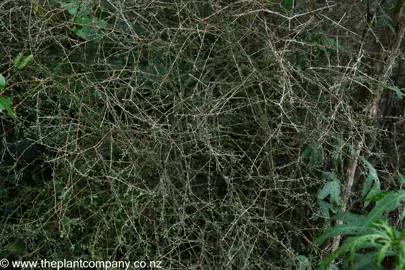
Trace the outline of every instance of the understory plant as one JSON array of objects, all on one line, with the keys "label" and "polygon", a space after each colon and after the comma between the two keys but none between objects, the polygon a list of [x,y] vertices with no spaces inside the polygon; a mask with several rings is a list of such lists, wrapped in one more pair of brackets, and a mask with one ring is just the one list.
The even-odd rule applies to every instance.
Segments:
[{"label": "understory plant", "polygon": [[[384,258],[394,256],[395,258],[395,269],[405,269],[405,247],[403,240],[405,233],[405,227],[399,232],[391,223],[388,214],[400,208],[405,199],[405,190],[395,192],[380,193],[368,199],[367,202],[375,202],[375,205],[368,215],[358,215],[348,212],[339,213],[333,217],[333,220],[339,220],[343,223],[334,227],[325,232],[316,240],[315,244],[319,245],[323,244],[326,239],[342,235],[347,237],[342,245],[336,251],[321,262],[318,269],[327,269],[331,263],[341,256],[344,256],[343,264],[346,269],[383,269],[382,265]],[[402,221],[405,215],[404,211],[400,211],[399,221]],[[404,181],[404,176],[400,175],[401,180]]]},{"label": "understory plant", "polygon": [[[70,0],[65,2],[61,2],[61,7],[66,10],[73,17],[69,20],[73,25],[71,29],[73,33],[77,36],[86,40],[98,40],[100,37],[100,33],[101,29],[107,27],[107,22],[104,20],[95,16],[93,10],[94,2],[87,0],[83,1],[77,0]],[[104,12],[105,14],[105,9],[101,8],[101,13]]]}]

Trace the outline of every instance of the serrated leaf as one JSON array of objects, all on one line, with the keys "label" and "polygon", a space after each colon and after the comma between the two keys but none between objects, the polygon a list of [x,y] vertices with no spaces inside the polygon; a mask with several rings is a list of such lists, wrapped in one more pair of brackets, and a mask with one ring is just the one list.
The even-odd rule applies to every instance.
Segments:
[{"label": "serrated leaf", "polygon": [[5,97],[1,97],[0,95],[0,112],[3,112],[1,111],[6,110],[11,117],[14,118],[15,118],[15,114],[12,108],[11,107],[12,103],[11,99]]},{"label": "serrated leaf", "polygon": [[379,237],[378,235],[374,235],[370,234],[371,235],[365,235],[354,237],[347,239],[343,246],[342,246],[334,253],[329,256],[319,265],[318,270],[323,270],[327,268],[334,260],[343,254],[345,254],[349,252],[354,256],[354,251],[356,250],[368,248],[378,248],[382,246],[375,242]]},{"label": "serrated leaf", "polygon": [[322,234],[314,243],[316,245],[320,246],[326,239],[344,234],[345,235],[355,235],[357,234],[363,229],[362,226],[352,225],[346,224],[342,224],[331,228]]},{"label": "serrated leaf", "polygon": [[[370,229],[373,223],[380,219],[381,219],[382,215],[388,212],[396,209],[400,206],[400,202],[405,200],[405,189],[397,192],[392,192],[383,197],[380,201],[378,201],[373,209],[364,219],[361,224],[358,222],[354,222],[351,224],[342,224],[334,227],[323,233],[315,242],[316,245],[321,245],[326,239],[340,235],[345,235],[366,234],[370,232]],[[341,220],[348,219],[356,217],[352,214],[346,214],[342,213],[333,218]]]},{"label": "serrated leaf", "polygon": [[377,202],[375,206],[367,216],[363,226],[363,228],[367,228],[368,227],[374,222],[375,222],[380,219],[383,215],[384,214],[390,211],[392,211],[396,209],[400,206],[400,202],[405,200],[405,190],[400,190],[402,191],[392,192],[388,194],[383,198],[379,201]]},{"label": "serrated leaf", "polygon": [[326,182],[323,188],[319,191],[318,195],[318,199],[323,200],[328,196],[330,196],[330,203],[334,206],[340,206],[341,204],[340,194],[341,190],[340,187],[340,183],[336,175],[332,173],[327,173],[329,174],[324,174],[331,180]]},{"label": "serrated leaf", "polygon": [[0,91],[1,91],[5,88],[6,82],[4,77],[1,73],[0,76]]}]

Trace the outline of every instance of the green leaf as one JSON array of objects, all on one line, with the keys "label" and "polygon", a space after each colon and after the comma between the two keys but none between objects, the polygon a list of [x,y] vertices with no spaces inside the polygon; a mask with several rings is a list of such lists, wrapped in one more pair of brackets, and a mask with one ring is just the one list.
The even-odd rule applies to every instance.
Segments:
[{"label": "green leaf", "polygon": [[378,256],[377,264],[378,270],[380,270],[381,266],[381,264],[384,258],[385,258],[390,247],[390,244],[387,244],[383,246],[380,250]]},{"label": "green leaf", "polygon": [[395,92],[398,98],[401,99],[402,99],[403,95],[404,94],[400,91],[403,91],[403,89],[399,89],[398,87],[394,86],[392,86],[388,84],[381,82],[378,84],[389,89]]},{"label": "green leaf", "polygon": [[[378,251],[374,252],[370,252],[366,254],[357,253],[355,254],[355,258],[356,264],[355,262],[354,266],[347,267],[347,264],[343,270],[365,270],[363,269],[372,270],[377,270],[377,260],[379,253]],[[390,251],[387,254],[387,256],[393,256],[396,254]]]},{"label": "green leaf", "polygon": [[96,25],[100,28],[106,28],[108,26],[107,22],[103,20],[97,19],[96,21]]},{"label": "green leaf", "polygon": [[380,198],[385,195],[381,194],[381,187],[379,179],[374,179],[374,183],[370,191],[367,195],[365,202],[365,206],[366,208],[371,201],[372,201],[371,198],[377,199],[375,198]]},{"label": "green leaf", "polygon": [[316,142],[313,142],[308,144],[303,152],[301,153],[300,158],[303,159],[309,157],[309,165],[314,166],[318,166],[322,165],[322,161],[324,161],[324,152],[321,144],[320,144]]},{"label": "green leaf", "polygon": [[298,259],[298,270],[311,270],[311,263],[309,259],[305,256],[301,255],[297,255],[296,258],[297,261]]},{"label": "green leaf", "polygon": [[402,221],[404,220],[405,214],[405,210],[403,209],[400,215],[399,219]]},{"label": "green leaf", "polygon": [[23,53],[20,52],[17,56],[14,61],[14,68],[18,68],[21,58],[22,60]]},{"label": "green leaf", "polygon": [[378,24],[381,24],[385,26],[396,36],[396,32],[394,27],[393,25],[393,21],[390,15],[386,14],[387,13],[382,13],[382,15],[378,16],[377,17]]},{"label": "green leaf", "polygon": [[390,193],[385,196],[381,200],[377,202],[375,206],[372,210],[367,216],[365,221],[363,225],[363,229],[368,227],[374,222],[375,222],[380,219],[383,215],[384,214],[390,211],[392,211],[396,209],[400,206],[400,202],[405,200],[405,190],[401,190],[399,191]]},{"label": "green leaf", "polygon": [[400,173],[401,172],[398,172],[400,181],[404,184],[405,184],[405,176]]},{"label": "green leaf", "polygon": [[381,192],[377,194],[366,199],[365,201],[378,201],[380,200],[388,194],[390,193],[387,192]]},{"label": "green leaf", "polygon": [[340,256],[349,252],[351,252],[351,253],[354,258],[354,251],[356,250],[368,248],[377,248],[381,247],[381,245],[375,242],[381,237],[378,235],[368,234],[370,235],[365,235],[353,237],[347,239],[343,246],[342,246],[334,253],[329,256],[319,265],[318,269],[322,270],[327,268],[334,260]]},{"label": "green leaf", "polygon": [[[305,158],[310,155],[313,150],[311,145],[310,143],[300,155],[301,160],[302,159],[306,159]],[[404,114],[405,116],[405,112],[404,110]],[[142,66],[141,69],[142,71]]]},{"label": "green leaf", "polygon": [[12,102],[9,98],[3,97],[0,96],[0,112],[4,111],[2,110],[7,110],[8,114],[13,118],[15,118],[15,114],[11,107],[12,103]]},{"label": "green leaf", "polygon": [[281,5],[287,12],[291,11],[293,7],[293,0],[282,0]]},{"label": "green leaf", "polygon": [[331,181],[326,182],[323,188],[319,191],[318,195],[318,199],[323,200],[328,196],[330,196],[330,201],[332,205],[336,207],[341,205],[340,193],[341,191],[340,186],[340,182],[335,174],[331,173],[326,173],[328,174],[325,174]]},{"label": "green leaf", "polygon": [[323,215],[328,218],[330,217],[329,210],[333,210],[331,204],[328,203],[322,200],[318,199],[317,198],[317,203],[319,206]]},{"label": "green leaf", "polygon": [[364,222],[366,218],[365,216],[359,215],[354,214],[350,212],[342,212],[344,213],[339,213],[332,218],[335,220],[340,220],[349,225],[357,226],[361,226]]},{"label": "green leaf", "polygon": [[33,58],[33,55],[32,54],[28,56],[22,61],[22,63],[18,65],[17,69],[20,70],[21,70],[26,67]]},{"label": "green leaf", "polygon": [[92,18],[86,15],[84,16],[76,16],[74,21],[79,24],[86,25],[90,25],[92,22]]},{"label": "green leaf", "polygon": [[[378,178],[376,169],[372,166],[372,164],[367,161],[364,157],[360,157],[363,162],[368,168],[368,175],[363,187],[362,194],[362,198],[367,200],[368,199],[377,194],[380,193],[380,182]],[[366,208],[370,202],[366,200],[365,205]]]},{"label": "green leaf", "polygon": [[73,15],[71,16],[76,16],[78,12],[78,8],[77,7],[73,7],[68,9],[67,9],[69,14]]},{"label": "green leaf", "polygon": [[355,235],[359,233],[363,229],[362,226],[353,225],[349,224],[343,224],[333,227],[322,234],[314,243],[316,245],[320,246],[326,239],[340,235],[344,234],[345,235]]},{"label": "green leaf", "polygon": [[403,98],[403,93],[400,91],[403,89],[399,90],[401,89],[396,89],[395,92],[398,98],[401,99]]},{"label": "green leaf", "polygon": [[380,219],[386,212],[392,211],[396,209],[400,206],[400,202],[405,200],[405,189],[397,192],[392,192],[384,196],[381,200],[377,202],[375,206],[369,214],[364,219],[359,216],[357,217],[353,214],[344,213],[336,215],[334,219],[343,220],[349,223],[347,224],[342,224],[334,227],[328,230],[321,235],[315,242],[316,245],[321,245],[326,239],[340,235],[348,235],[365,234],[369,233],[374,222]]},{"label": "green leaf", "polygon": [[1,73],[0,76],[0,91],[1,91],[5,88],[6,82],[4,77]]},{"label": "green leaf", "polygon": [[340,139],[336,139],[334,144],[334,148],[335,150],[333,156],[333,161],[335,169],[338,169],[339,167],[339,166],[343,165],[343,158],[344,148],[345,150],[344,142]]},{"label": "green leaf", "polygon": [[91,38],[91,29],[88,27],[86,26],[81,29],[77,29],[75,26],[72,30],[77,36],[82,38],[86,40],[90,40]]}]

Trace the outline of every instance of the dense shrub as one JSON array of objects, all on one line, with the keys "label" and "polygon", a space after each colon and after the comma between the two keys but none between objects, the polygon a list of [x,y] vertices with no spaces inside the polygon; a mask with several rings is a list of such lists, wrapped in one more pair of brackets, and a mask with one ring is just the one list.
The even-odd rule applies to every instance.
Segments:
[{"label": "dense shrub", "polygon": [[[321,248],[312,245],[324,228],[331,226],[330,216],[340,211],[341,199],[336,193],[320,198],[318,193],[329,181],[344,189],[348,166],[359,141],[364,141],[365,147],[358,153],[377,168],[382,185],[378,191],[399,188],[393,180],[403,165],[403,119],[402,82],[400,60],[396,61],[390,78],[381,77],[375,61],[386,61],[376,40],[394,26],[388,15],[392,7],[387,3],[380,8],[373,7],[379,17],[371,27],[365,21],[366,6],[355,1],[343,1],[329,6],[310,1],[249,1],[113,1],[57,0],[15,1],[2,2],[0,10],[0,41],[0,71],[8,81],[3,95],[11,98],[17,119],[2,115],[0,206],[3,255],[28,260],[42,259],[95,260],[161,260],[165,268],[210,269],[284,269],[303,268],[303,262],[315,265],[330,252],[328,242]],[[361,191],[368,167],[359,165],[347,209],[357,214],[367,214],[367,208],[360,208]],[[366,109],[381,87],[380,111],[383,118],[370,120]],[[34,59],[22,70],[13,70],[13,62],[20,52]]]}]

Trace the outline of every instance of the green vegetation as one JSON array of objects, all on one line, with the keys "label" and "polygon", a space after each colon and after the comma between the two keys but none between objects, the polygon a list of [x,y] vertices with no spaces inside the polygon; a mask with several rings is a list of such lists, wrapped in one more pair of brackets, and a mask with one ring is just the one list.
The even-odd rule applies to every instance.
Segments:
[{"label": "green vegetation", "polygon": [[161,261],[165,269],[405,269],[404,226],[405,113],[403,64],[404,1],[372,1],[369,11],[364,1],[291,1],[213,1],[7,0],[1,3],[0,14],[0,230],[0,259],[23,260]]}]

